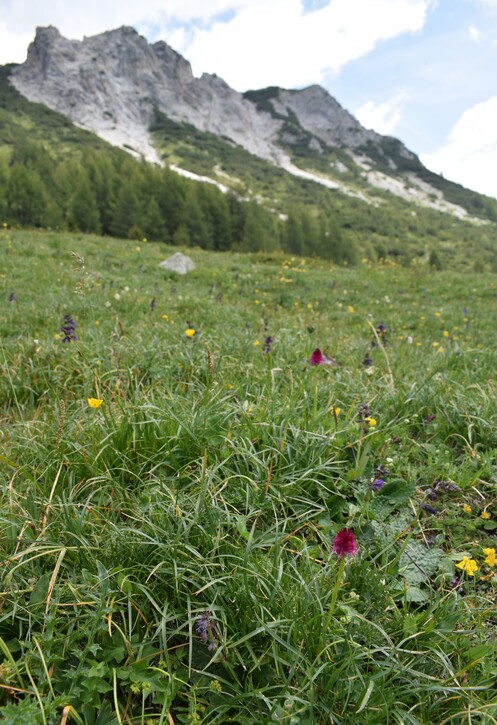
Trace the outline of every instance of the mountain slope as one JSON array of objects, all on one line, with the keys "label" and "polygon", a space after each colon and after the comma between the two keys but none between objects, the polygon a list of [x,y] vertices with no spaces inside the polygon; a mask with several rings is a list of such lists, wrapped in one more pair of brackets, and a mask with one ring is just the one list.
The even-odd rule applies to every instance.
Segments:
[{"label": "mountain slope", "polygon": [[[326,257],[350,263],[352,259],[390,257],[401,261],[439,259],[446,267],[462,267],[470,262],[481,268],[497,268],[496,224],[497,201],[468,190],[428,171],[400,141],[366,130],[323,89],[316,85],[299,91],[270,88],[239,94],[214,75],[194,79],[189,63],[162,42],[150,45],[131,28],[121,28],[81,42],[65,40],[54,27],[39,29],[25,65],[0,67],[0,214],[9,222],[97,230],[120,236],[145,234],[150,238],[217,248],[280,250]],[[47,211],[30,216],[12,206],[12,199],[20,200],[13,179],[30,186],[20,164],[31,174],[36,170],[37,194]],[[178,185],[160,171],[160,165],[236,193],[223,200],[190,187]],[[232,228],[218,237],[213,220],[222,208]],[[160,162],[153,167],[132,159],[130,155]],[[43,192],[38,186],[47,178],[53,179]],[[194,229],[199,212],[206,224]],[[245,199],[258,201],[255,206],[239,205]],[[26,141],[38,143],[38,150],[26,148]],[[24,202],[32,208],[29,193]]]},{"label": "mountain slope", "polygon": [[[12,69],[11,82],[27,99],[45,104],[113,144],[152,161],[160,162],[162,149],[158,149],[150,133],[159,112],[172,121],[189,124],[200,131],[210,133],[278,166],[293,174],[374,204],[383,203],[385,194],[398,196],[410,202],[463,218],[474,215],[487,218],[489,205],[475,202],[475,197],[425,169],[414,154],[398,141],[366,129],[321,87],[316,85],[298,91],[272,88],[240,94],[215,75],[204,74],[199,78],[194,77],[189,62],[162,41],[150,44],[132,28],[124,27],[79,41],[64,39],[55,27],[38,28],[25,63]],[[207,173],[215,177],[217,173],[214,165]]]}]

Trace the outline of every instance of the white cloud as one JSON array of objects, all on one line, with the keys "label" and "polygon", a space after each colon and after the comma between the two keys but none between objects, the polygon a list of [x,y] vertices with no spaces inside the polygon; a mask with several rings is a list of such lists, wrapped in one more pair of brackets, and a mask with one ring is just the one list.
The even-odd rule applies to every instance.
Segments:
[{"label": "white cloud", "polygon": [[469,35],[472,40],[476,42],[480,41],[481,34],[479,30],[476,26],[472,25],[470,25],[468,29]]},{"label": "white cloud", "polygon": [[0,23],[0,64],[4,64],[12,62],[22,62],[25,60],[27,47],[32,39],[32,33],[23,33],[13,34],[4,23]]},{"label": "white cloud", "polygon": [[497,166],[497,95],[483,102],[477,104],[464,112],[449,136],[448,143],[432,154],[425,154],[421,156],[421,162],[436,173],[442,173],[447,178],[462,184],[469,188],[497,198],[497,177],[495,173]]},{"label": "white cloud", "polygon": [[488,9],[493,10],[497,10],[497,0],[472,0],[473,3],[477,5],[482,6]]},{"label": "white cloud", "polygon": [[377,43],[404,33],[421,31],[431,0],[333,0],[326,6],[311,13],[304,14],[301,0],[245,0],[238,14],[228,23],[217,23],[208,30],[197,29],[188,40],[181,33],[171,38],[173,46],[176,40],[178,49],[191,61],[196,74],[202,71],[216,72],[237,90],[274,85],[293,87],[319,82],[327,71],[337,73],[347,63],[373,50]]},{"label": "white cloud", "polygon": [[0,63],[15,62],[23,62],[26,56],[27,45],[34,37],[36,26],[55,25],[66,38],[80,39],[125,25],[131,25],[138,29],[153,26],[167,28],[173,19],[177,23],[187,22],[193,18],[206,21],[224,11],[244,4],[248,0],[167,0],[167,3],[162,0],[113,0],[86,0],[84,4],[65,0],[0,0],[2,26],[8,35],[4,43],[4,35],[0,33]]},{"label": "white cloud", "polygon": [[375,105],[373,101],[368,101],[356,110],[354,114],[361,124],[367,128],[375,130],[378,133],[386,135],[392,135],[402,117],[402,111],[401,106],[404,100],[404,93],[399,95],[385,102]]},{"label": "white cloud", "polygon": [[[35,26],[53,24],[67,37],[78,39],[124,25],[132,25],[145,34],[150,29],[154,39],[163,38],[191,61],[197,74],[205,71],[215,72],[240,91],[272,84],[293,87],[319,81],[325,71],[337,72],[348,62],[371,51],[379,41],[395,37],[402,33],[419,31],[423,26],[428,8],[434,0],[330,0],[327,5],[310,13],[304,13],[302,0],[166,0],[105,0],[87,0],[84,4],[61,0],[0,0],[2,7],[2,22],[8,37],[4,43],[0,33],[0,63],[24,61],[27,42],[34,37]],[[228,21],[212,21],[225,11],[234,11],[234,17]],[[186,31],[180,25],[193,22]]]}]

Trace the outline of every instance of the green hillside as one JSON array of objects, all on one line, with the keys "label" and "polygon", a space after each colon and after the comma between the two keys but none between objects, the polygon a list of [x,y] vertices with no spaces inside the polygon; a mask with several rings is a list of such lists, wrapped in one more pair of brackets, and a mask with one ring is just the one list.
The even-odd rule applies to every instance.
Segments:
[{"label": "green hillside", "polygon": [[[430,183],[439,185],[447,197],[480,217],[480,221],[461,221],[456,217],[409,203],[389,193],[368,186],[348,158],[347,184],[359,194],[366,195],[370,203],[298,177],[251,155],[229,141],[173,121],[158,113],[151,133],[166,163],[175,164],[195,173],[208,176],[231,189],[230,195],[223,194],[212,185],[193,182],[139,161],[77,127],[61,115],[22,97],[8,82],[9,65],[0,72],[0,215],[4,223],[50,227],[152,239],[213,249],[284,251],[299,255],[314,255],[353,265],[363,258],[374,259],[391,258],[408,265],[414,262],[445,268],[471,267],[492,270],[497,267],[496,202],[469,191],[424,171]],[[347,154],[330,148],[329,155],[307,154],[295,147],[287,147],[297,165],[323,174],[333,160],[344,160]]]},{"label": "green hillside", "polygon": [[77,233],[0,229],[0,482],[0,720],[9,725],[208,725],[279,723],[347,725],[489,724],[496,722],[497,414],[495,403],[497,276],[363,263],[353,269],[279,253],[245,254],[188,250],[197,268],[182,278],[158,266],[177,247]]}]

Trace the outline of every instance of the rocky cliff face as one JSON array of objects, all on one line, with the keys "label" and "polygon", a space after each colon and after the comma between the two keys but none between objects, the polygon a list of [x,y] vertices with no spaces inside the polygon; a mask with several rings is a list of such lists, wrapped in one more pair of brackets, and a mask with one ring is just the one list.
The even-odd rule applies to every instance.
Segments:
[{"label": "rocky cliff face", "polygon": [[24,64],[14,67],[10,77],[11,83],[29,100],[42,103],[70,118],[74,123],[95,133],[110,143],[152,161],[160,162],[149,131],[158,110],[174,121],[184,122],[233,142],[255,155],[266,159],[290,172],[368,201],[362,192],[347,186],[339,174],[348,168],[335,160],[328,165],[330,173],[317,173],[296,166],[289,157],[298,149],[301,158],[309,154],[323,154],[338,147],[347,153],[346,161],[362,176],[369,189],[380,188],[423,205],[462,215],[464,211],[445,202],[439,193],[416,177],[417,158],[399,142],[366,129],[320,86],[314,85],[302,90],[271,88],[239,94],[216,75],[204,74],[199,78],[194,77],[190,64],[163,41],[150,44],[132,28],[124,27],[78,41],[65,39],[55,27],[38,28]]},{"label": "rocky cliff face", "polygon": [[151,160],[157,160],[148,132],[156,107],[174,121],[187,121],[201,130],[225,136],[255,154],[275,161],[282,154],[272,140],[279,127],[269,115],[258,113],[253,104],[215,75],[204,74],[201,78],[194,78],[190,64],[162,41],[151,45],[132,28],[124,27],[79,41],[67,40],[54,27],[38,28],[25,63],[15,68],[11,76],[11,83],[30,100],[43,103],[69,117],[73,122],[94,132],[113,144],[133,150]]},{"label": "rocky cliff face", "polygon": [[322,145],[355,148],[367,142],[379,143],[381,136],[365,128],[320,86],[315,85],[300,91],[270,89],[265,107],[256,100],[260,92],[241,94],[232,89],[217,75],[204,74],[199,78],[194,77],[189,63],[163,41],[150,44],[132,28],[124,27],[79,41],[65,39],[55,27],[37,28],[35,40],[30,45],[26,62],[12,70],[11,83],[30,100],[40,102],[66,115],[75,123],[96,133],[108,141],[153,160],[157,160],[148,132],[156,108],[175,121],[185,121],[202,130],[226,137],[252,153],[278,163],[288,161],[279,144],[292,141],[292,131],[287,128],[289,119],[313,137],[309,142],[318,150]]}]

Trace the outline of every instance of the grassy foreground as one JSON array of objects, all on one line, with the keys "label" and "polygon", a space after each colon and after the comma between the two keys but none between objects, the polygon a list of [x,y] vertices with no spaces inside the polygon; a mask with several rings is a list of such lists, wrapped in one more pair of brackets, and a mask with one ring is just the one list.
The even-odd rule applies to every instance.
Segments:
[{"label": "grassy foreground", "polygon": [[[496,308],[496,276],[363,266],[349,271],[314,260],[190,252],[198,268],[184,278],[161,270],[157,264],[175,250],[160,245],[5,229],[0,232],[0,474],[1,478],[0,715],[5,723],[153,724],[194,723],[497,723],[496,546],[497,509]],[[339,557],[331,545],[344,527],[354,533],[358,554]],[[320,348],[333,364],[309,366],[313,349]]]}]

